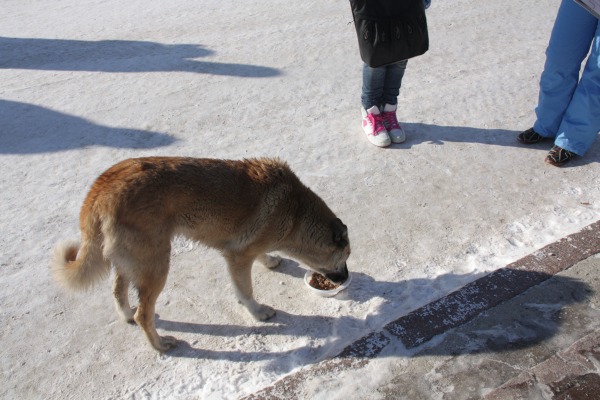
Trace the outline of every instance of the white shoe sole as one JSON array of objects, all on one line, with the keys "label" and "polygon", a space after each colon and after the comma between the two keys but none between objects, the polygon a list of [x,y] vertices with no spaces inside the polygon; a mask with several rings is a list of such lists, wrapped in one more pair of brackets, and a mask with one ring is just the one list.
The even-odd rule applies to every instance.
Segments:
[{"label": "white shoe sole", "polygon": [[367,138],[370,143],[378,147],[385,147],[389,146],[392,142],[389,136],[379,140],[379,136],[383,136],[383,134],[380,134],[376,136],[371,135],[367,134]]}]

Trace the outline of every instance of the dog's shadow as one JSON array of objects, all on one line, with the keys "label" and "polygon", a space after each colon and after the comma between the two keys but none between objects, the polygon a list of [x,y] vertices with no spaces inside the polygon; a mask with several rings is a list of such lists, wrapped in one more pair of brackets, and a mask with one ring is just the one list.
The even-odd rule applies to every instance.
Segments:
[{"label": "dog's shadow", "polygon": [[[577,279],[529,271],[502,269],[491,274],[479,276],[471,274],[445,274],[432,279],[416,279],[399,282],[378,281],[364,273],[354,273],[352,284],[344,291],[337,295],[336,299],[358,303],[378,301],[365,318],[349,316],[332,317],[316,315],[296,315],[280,310],[272,320],[252,326],[202,324],[157,319],[157,327],[165,331],[192,333],[202,335],[242,338],[279,335],[298,338],[296,347],[290,349],[290,343],[286,343],[286,351],[246,351],[230,349],[211,350],[193,347],[198,341],[190,343],[179,341],[178,346],[167,353],[172,357],[192,358],[238,362],[257,362],[266,361],[265,369],[280,374],[289,372],[299,366],[308,365],[343,354],[347,346],[371,333],[389,329],[390,323],[401,324],[422,314],[433,324],[438,319],[447,317],[445,307],[438,307],[445,299],[427,299],[427,295],[434,296],[438,293],[450,293],[455,285],[471,287],[452,301],[460,300],[455,306],[469,306],[478,302],[473,286],[488,285],[492,274],[511,278],[506,280],[493,283],[502,286],[494,289],[500,291],[511,290],[512,282],[537,282],[538,285],[551,278],[554,286],[567,285],[572,293],[559,299],[548,299],[548,307],[538,303],[535,307],[552,310],[536,316],[538,324],[545,328],[518,340],[512,346],[530,347],[547,340],[558,332],[562,323],[560,316],[563,309],[573,304],[585,302],[591,292],[590,287]],[[512,330],[520,315],[531,315],[530,304],[517,304],[501,318],[484,310],[473,314],[470,318],[479,316],[485,320],[490,319],[499,335]],[[502,338],[487,341],[477,349],[467,346],[436,349],[435,354],[450,355],[480,353],[493,353],[510,351],[511,347],[494,346],[494,340],[502,342]],[[294,262],[286,261],[278,268],[278,272],[301,278],[306,271]],[[407,326],[408,334],[421,334],[419,326]],[[315,347],[313,339],[323,339]],[[413,348],[407,341],[406,348]],[[403,352],[397,356],[409,356]],[[460,323],[466,325],[469,319]]]},{"label": "dog's shadow", "polygon": [[[192,358],[238,362],[273,360],[269,368],[282,372],[286,372],[298,366],[298,360],[304,360],[301,364],[316,362],[325,354],[330,355],[326,349],[338,349],[348,341],[340,327],[352,326],[356,328],[357,332],[364,330],[365,324],[370,324],[370,317],[365,320],[348,316],[332,317],[317,315],[303,315],[293,314],[278,309],[275,318],[265,322],[258,322],[252,326],[205,324],[200,323],[166,320],[156,316],[156,327],[165,332],[177,332],[231,338],[254,336],[286,336],[313,339],[327,339],[320,348],[303,345],[288,351],[267,351],[215,350],[194,347],[197,341],[190,343],[179,339],[176,347],[166,354],[172,357]],[[354,273],[350,287],[335,297],[341,301],[350,301],[364,302],[373,297],[373,291],[384,295],[391,292],[394,287],[398,290],[398,283],[378,282],[366,274]],[[271,271],[302,280],[306,271],[298,262],[284,258],[279,266]],[[369,287],[370,294],[361,288]]]},{"label": "dog's shadow", "polygon": [[[246,339],[251,336],[256,338],[274,336],[284,336],[298,338],[298,345],[288,350],[282,351],[275,350],[247,351],[231,349],[211,349],[195,347],[196,341],[189,342],[179,339],[176,347],[166,354],[171,357],[226,361],[239,363],[256,362],[266,361],[265,370],[279,374],[287,373],[299,366],[316,363],[327,357],[335,356],[349,340],[338,327],[361,325],[365,322],[349,316],[331,317],[312,315],[299,315],[277,310],[276,316],[270,321],[258,323],[254,326],[202,324],[198,323],[173,321],[157,319],[156,324],[157,328],[169,332],[182,332],[214,336],[237,337]],[[307,345],[306,342],[313,342],[314,339],[328,339],[321,345],[317,346]],[[289,348],[289,342],[284,347]]]},{"label": "dog's shadow", "polygon": [[[289,313],[278,309],[275,317],[271,320],[250,326],[205,324],[161,319],[157,315],[156,324],[157,328],[165,332],[174,332],[232,338],[254,336],[283,336],[305,338],[297,348],[285,351],[268,351],[214,350],[194,347],[197,341],[190,343],[179,340],[177,347],[169,351],[168,355],[174,357],[207,359],[240,362],[273,360],[268,368],[282,372],[287,372],[301,364],[317,362],[324,357],[333,356],[351,341],[358,339],[364,334],[389,322],[386,318],[390,315],[411,311],[409,297],[422,297],[420,294],[448,280],[457,279],[457,275],[449,274],[434,281],[427,279],[416,279],[403,282],[392,282],[378,281],[365,273],[353,272],[351,285],[345,290],[336,295],[335,299],[344,302],[365,303],[379,297],[377,307],[364,318],[349,316],[334,317],[318,315],[302,315]],[[281,265],[272,271],[303,280],[306,270],[293,260],[283,259]],[[321,338],[318,349],[304,343],[313,341]],[[468,279],[468,275],[461,275],[461,279]],[[402,306],[403,301],[408,305]]]}]

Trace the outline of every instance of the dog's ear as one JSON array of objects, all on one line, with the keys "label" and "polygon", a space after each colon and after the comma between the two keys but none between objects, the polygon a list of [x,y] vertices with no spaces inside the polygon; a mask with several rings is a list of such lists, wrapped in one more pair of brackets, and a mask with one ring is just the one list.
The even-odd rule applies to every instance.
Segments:
[{"label": "dog's ear", "polygon": [[342,222],[339,218],[335,218],[331,223],[331,227],[333,234],[333,240],[337,247],[344,248],[349,244],[347,227]]}]

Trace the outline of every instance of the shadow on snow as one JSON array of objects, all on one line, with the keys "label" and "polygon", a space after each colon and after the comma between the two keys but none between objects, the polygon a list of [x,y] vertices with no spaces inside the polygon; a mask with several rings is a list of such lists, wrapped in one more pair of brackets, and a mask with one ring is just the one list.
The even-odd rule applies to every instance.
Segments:
[{"label": "shadow on snow", "polygon": [[[288,372],[297,367],[321,361],[329,357],[366,356],[353,354],[352,345],[343,350],[344,346],[366,340],[365,346],[375,346],[373,355],[411,357],[414,353],[448,355],[503,352],[536,345],[553,337],[561,327],[561,312],[568,306],[586,301],[591,293],[590,287],[584,282],[563,276],[507,268],[503,268],[485,276],[446,274],[433,279],[417,279],[400,282],[382,282],[362,273],[354,273],[352,285],[338,296],[340,301],[351,300],[360,303],[379,296],[384,300],[378,310],[364,319],[345,316],[339,317],[327,317],[315,315],[295,315],[279,310],[273,320],[253,326],[218,325],[162,320],[157,318],[157,328],[167,332],[183,332],[204,335],[233,337],[281,335],[311,338],[328,338],[323,346],[317,348],[307,345],[284,351],[247,351],[236,349],[208,349],[196,348],[181,340],[178,346],[167,354],[173,357],[225,360],[234,362],[271,361],[266,368],[279,373]],[[404,315],[394,321],[402,310],[402,299],[411,296],[411,291],[437,286],[446,287],[459,281],[470,282],[455,292],[415,310],[404,311]],[[499,316],[493,313],[496,305],[513,301],[521,292],[538,289],[542,285],[569,286],[569,292],[556,298],[548,295],[547,302],[537,300],[535,305],[525,303],[512,306],[511,312]],[[459,327],[463,328],[475,319],[488,321],[493,328],[483,330],[474,328],[468,340],[464,338],[453,346],[442,347],[436,346],[428,352],[427,345],[433,338]],[[400,354],[380,353],[389,342],[390,332],[405,346]],[[281,267],[284,273],[301,278],[305,270],[288,260]],[[361,338],[352,336],[364,334],[365,330],[373,333]],[[374,337],[373,343],[366,343]]]},{"label": "shadow on snow", "polygon": [[160,72],[185,72],[245,77],[271,77],[280,75],[280,71],[274,68],[243,64],[197,61],[196,58],[211,56],[214,52],[199,45],[189,44],[164,44],[142,41],[113,40],[91,41],[56,39],[18,38],[0,37],[0,69],[17,69],[67,71],[113,72],[119,73]]},{"label": "shadow on snow", "polygon": [[[446,143],[450,142],[459,143],[476,143],[486,145],[509,147],[516,147],[538,151],[542,154],[539,156],[543,159],[554,143],[550,140],[531,145],[524,145],[517,140],[517,136],[521,131],[512,131],[501,129],[478,128],[455,126],[445,126],[406,122],[401,125],[408,132],[407,141],[401,144],[393,144],[388,149],[409,149],[413,146],[421,144],[439,145],[442,146]],[[583,157],[577,157],[561,168],[570,168],[579,166],[594,162],[600,162],[600,141],[597,140]],[[455,154],[451,157],[459,156]]]},{"label": "shadow on snow", "polygon": [[119,148],[145,149],[166,146],[174,143],[176,139],[164,133],[132,129],[102,126],[82,118],[66,114],[42,107],[30,104],[0,99],[0,154],[29,154],[61,151],[92,146],[102,146]]}]

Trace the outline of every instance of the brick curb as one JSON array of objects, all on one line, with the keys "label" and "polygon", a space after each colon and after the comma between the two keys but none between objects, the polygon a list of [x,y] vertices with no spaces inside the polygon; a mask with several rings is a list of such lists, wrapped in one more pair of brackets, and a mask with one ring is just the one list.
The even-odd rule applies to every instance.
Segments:
[{"label": "brick curb", "polygon": [[[600,366],[600,331],[596,331],[575,342],[568,348],[507,382],[486,395],[484,400],[498,400],[534,398],[536,394],[545,392],[558,399],[596,399],[600,393],[600,376],[598,370]],[[569,374],[565,376],[565,371],[569,371]]]},{"label": "brick curb", "polygon": [[339,354],[331,359],[307,367],[282,378],[271,385],[243,399],[279,399],[294,398],[300,394],[301,383],[309,378],[351,369],[358,369],[368,364],[369,360],[377,356],[392,341],[391,337],[398,338],[407,349],[415,348],[426,343],[434,337],[468,322],[483,312],[518,295],[587,258],[600,252],[600,220],[577,232],[547,246],[459,289],[445,297],[412,312],[384,326],[382,330],[373,332],[349,345]]}]

